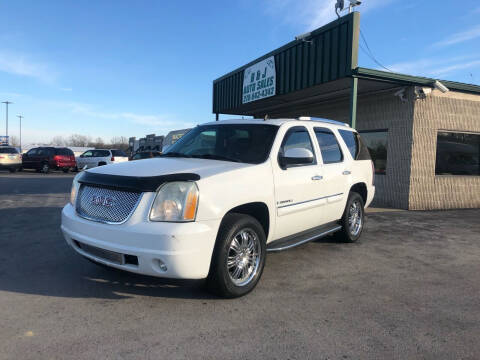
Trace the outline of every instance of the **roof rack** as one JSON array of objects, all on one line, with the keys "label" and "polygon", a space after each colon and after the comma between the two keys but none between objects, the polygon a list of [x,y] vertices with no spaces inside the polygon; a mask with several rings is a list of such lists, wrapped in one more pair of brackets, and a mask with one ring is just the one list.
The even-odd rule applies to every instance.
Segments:
[{"label": "roof rack", "polygon": [[297,118],[299,119],[297,120],[307,120],[321,122],[337,125],[342,126],[350,127],[349,124],[342,122],[328,119],[313,117],[306,116],[302,116]]}]

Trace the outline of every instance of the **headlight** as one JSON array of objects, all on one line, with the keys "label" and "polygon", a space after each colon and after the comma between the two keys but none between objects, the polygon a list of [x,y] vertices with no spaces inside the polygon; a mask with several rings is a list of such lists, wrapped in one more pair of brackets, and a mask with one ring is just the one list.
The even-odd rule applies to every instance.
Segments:
[{"label": "headlight", "polygon": [[154,221],[177,222],[186,222],[195,220],[198,202],[199,191],[195,182],[171,182],[163,185],[158,192],[150,212],[150,220]]},{"label": "headlight", "polygon": [[78,179],[81,174],[79,172],[74,178],[72,184],[70,196],[70,204],[73,206],[75,206],[75,202],[78,191],[80,184],[78,181]]}]

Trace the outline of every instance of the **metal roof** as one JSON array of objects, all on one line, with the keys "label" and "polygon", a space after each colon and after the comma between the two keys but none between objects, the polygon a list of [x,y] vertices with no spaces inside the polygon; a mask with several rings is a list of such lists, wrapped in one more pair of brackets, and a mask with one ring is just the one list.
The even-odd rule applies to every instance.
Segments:
[{"label": "metal roof", "polygon": [[[213,113],[231,113],[231,110],[241,107],[248,108],[249,104],[242,104],[242,95],[244,70],[254,64],[271,56],[275,57],[276,73],[276,97],[349,76],[357,66],[358,55],[359,13],[353,12],[311,32],[305,39],[295,40],[215,80],[213,84]],[[249,105],[255,106],[256,101]]]}]

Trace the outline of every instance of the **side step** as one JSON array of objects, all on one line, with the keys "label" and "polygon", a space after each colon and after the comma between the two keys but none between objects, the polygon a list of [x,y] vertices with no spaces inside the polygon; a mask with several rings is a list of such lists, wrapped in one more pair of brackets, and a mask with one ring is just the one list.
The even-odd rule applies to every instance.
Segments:
[{"label": "side step", "polygon": [[336,221],[311,229],[292,235],[279,239],[267,244],[267,252],[274,252],[286,250],[317,239],[337,231],[343,228]]}]

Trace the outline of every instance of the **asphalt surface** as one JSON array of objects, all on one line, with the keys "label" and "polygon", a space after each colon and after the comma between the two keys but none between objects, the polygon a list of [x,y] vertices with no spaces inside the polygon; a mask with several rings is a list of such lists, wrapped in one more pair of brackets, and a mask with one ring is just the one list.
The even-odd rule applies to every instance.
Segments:
[{"label": "asphalt surface", "polygon": [[433,212],[369,212],[365,233],[358,244],[341,244],[327,238],[285,252],[269,254],[263,276],[255,291],[243,298],[228,300],[216,298],[204,291],[202,282],[178,282],[140,276],[101,268],[76,255],[64,242],[59,228],[61,207],[67,202],[72,175],[58,173],[47,175],[31,173],[13,175],[1,172],[0,181],[0,359],[480,359],[480,209]]}]

